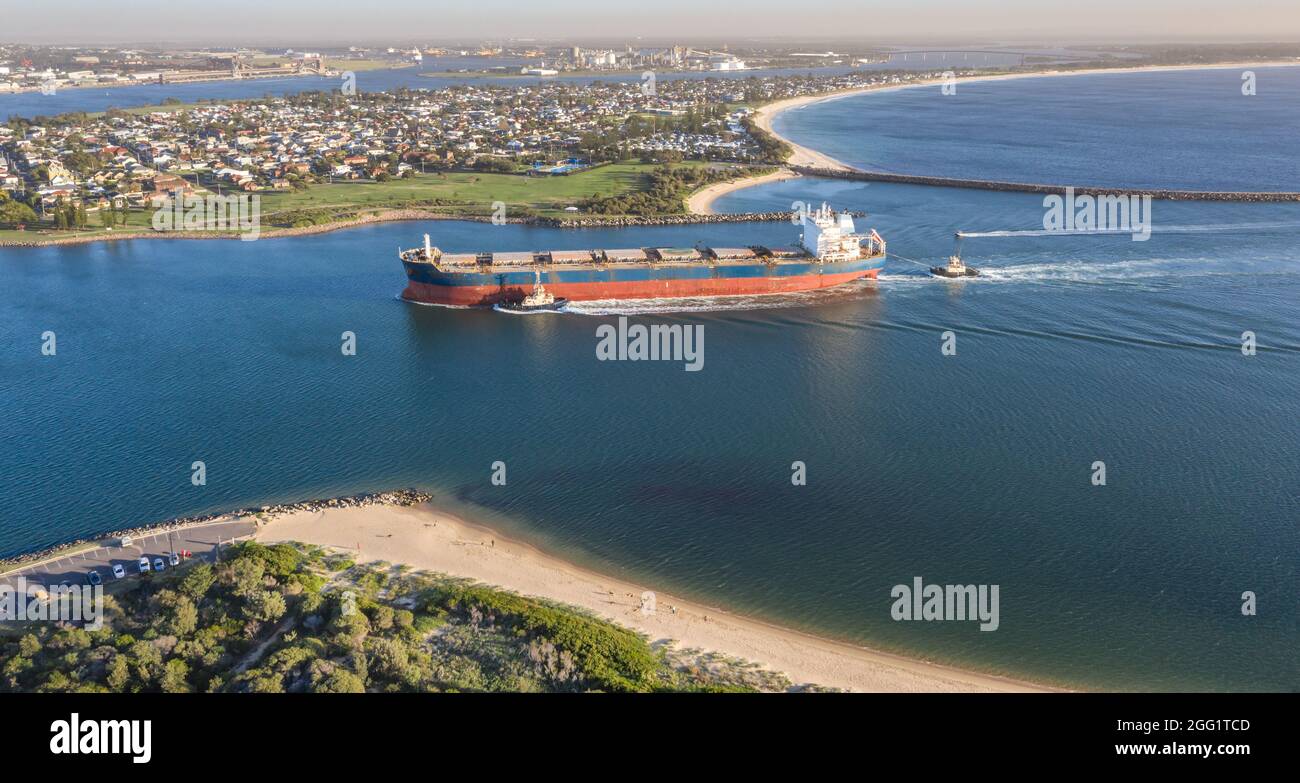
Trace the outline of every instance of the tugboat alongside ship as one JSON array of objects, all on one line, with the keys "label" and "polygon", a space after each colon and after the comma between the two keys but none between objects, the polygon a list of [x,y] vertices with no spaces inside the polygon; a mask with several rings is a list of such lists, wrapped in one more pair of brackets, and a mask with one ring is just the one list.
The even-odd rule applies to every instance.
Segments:
[{"label": "tugboat alongside ship", "polygon": [[502,312],[518,314],[525,314],[543,312],[562,312],[567,305],[569,300],[564,298],[557,298],[544,288],[541,282],[540,270],[535,270],[536,278],[533,291],[520,302],[512,302],[502,301],[493,305],[493,309]]},{"label": "tugboat alongside ship", "polygon": [[428,234],[423,247],[399,251],[408,282],[401,298],[416,302],[463,307],[498,306],[503,312],[529,312],[558,309],[569,301],[779,294],[825,288],[879,275],[886,256],[886,241],[876,232],[857,234],[852,215],[822,206],[806,219],[797,245],[790,247],[751,246],[736,248],[701,246],[693,248],[651,247],[619,250],[447,253],[432,245]]}]

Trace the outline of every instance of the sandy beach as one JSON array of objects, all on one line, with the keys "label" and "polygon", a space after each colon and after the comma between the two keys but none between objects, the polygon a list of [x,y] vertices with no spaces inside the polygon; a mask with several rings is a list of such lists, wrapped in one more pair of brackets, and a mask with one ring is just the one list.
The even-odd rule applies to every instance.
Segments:
[{"label": "sandy beach", "polygon": [[725,194],[740,189],[798,177],[800,175],[785,167],[774,172],[756,177],[733,180],[710,185],[698,191],[690,196],[687,201],[687,208],[689,212],[696,214],[716,214],[711,206],[714,200]]},{"label": "sandy beach", "polygon": [[[786,160],[787,165],[792,166],[846,171],[854,168],[834,158],[798,144],[774,131],[772,123],[780,113],[803,106],[841,99],[869,92],[883,92],[939,85],[942,80],[936,79],[896,84],[883,84],[832,93],[801,96],[784,99],[757,107],[751,118],[756,126],[790,146],[792,151]],[[1300,67],[1300,61],[1266,61],[1195,65],[1149,66],[1072,70],[1054,70],[958,78],[957,84],[1047,77],[1168,71],[1279,67]],[[703,189],[688,199],[688,209],[701,214],[713,214],[712,203],[723,194],[799,175],[784,169],[786,176],[769,175],[733,181]]]},{"label": "sandy beach", "polygon": [[[294,541],[349,550],[362,562],[379,560],[476,580],[486,584],[587,609],[603,617],[646,634],[651,641],[674,640],[681,648],[698,648],[748,660],[787,675],[796,685],[810,683],[855,691],[888,692],[974,692],[1047,690],[1033,685],[945,667],[820,638],[683,600],[655,590],[655,585],[639,585],[583,569],[490,530],[427,506],[378,506],[302,511],[275,518],[258,531],[257,538],[266,543]],[[655,591],[655,612],[640,612],[642,593]]]}]

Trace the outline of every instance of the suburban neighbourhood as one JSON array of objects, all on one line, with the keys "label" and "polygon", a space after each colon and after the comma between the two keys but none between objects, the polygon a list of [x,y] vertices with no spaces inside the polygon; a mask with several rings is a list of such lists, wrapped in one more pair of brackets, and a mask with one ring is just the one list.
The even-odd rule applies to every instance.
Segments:
[{"label": "suburban neighbourhood", "polygon": [[941,76],[937,73],[854,72],[847,75],[662,81],[658,84],[542,82],[525,86],[475,84],[428,90],[364,91],[364,77],[354,94],[311,92],[280,98],[184,105],[177,102],[137,110],[14,119],[0,126],[0,224],[11,230],[109,228],[127,224],[131,213],[151,209],[177,194],[289,193],[340,182],[381,183],[455,171],[543,177],[568,176],[599,164],[636,159],[645,165],[701,161],[747,164],[777,162],[769,141],[752,132],[747,120],[752,108],[779,99]]}]

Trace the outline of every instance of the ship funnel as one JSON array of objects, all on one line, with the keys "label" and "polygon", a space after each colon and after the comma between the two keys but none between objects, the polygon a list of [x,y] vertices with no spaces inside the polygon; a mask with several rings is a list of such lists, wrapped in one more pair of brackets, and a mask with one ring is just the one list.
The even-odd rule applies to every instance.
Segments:
[{"label": "ship funnel", "polygon": [[424,247],[426,260],[432,260],[432,248],[429,234],[424,234]]}]

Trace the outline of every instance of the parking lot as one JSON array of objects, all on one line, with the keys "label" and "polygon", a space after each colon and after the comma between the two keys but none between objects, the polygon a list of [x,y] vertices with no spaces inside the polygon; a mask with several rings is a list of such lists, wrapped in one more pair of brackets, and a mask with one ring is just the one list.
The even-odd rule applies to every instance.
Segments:
[{"label": "parking lot", "polygon": [[253,534],[257,525],[251,518],[237,517],[174,530],[142,535],[134,538],[130,546],[120,547],[116,539],[102,539],[98,547],[27,566],[0,576],[0,584],[15,585],[17,577],[24,577],[29,587],[36,584],[48,587],[66,582],[73,584],[86,584],[88,571],[97,570],[106,585],[114,582],[112,565],[122,565],[127,579],[139,576],[138,561],[141,556],[148,557],[151,564],[159,556],[166,562],[170,553],[188,550],[194,554],[190,559],[215,560],[217,548]]}]

